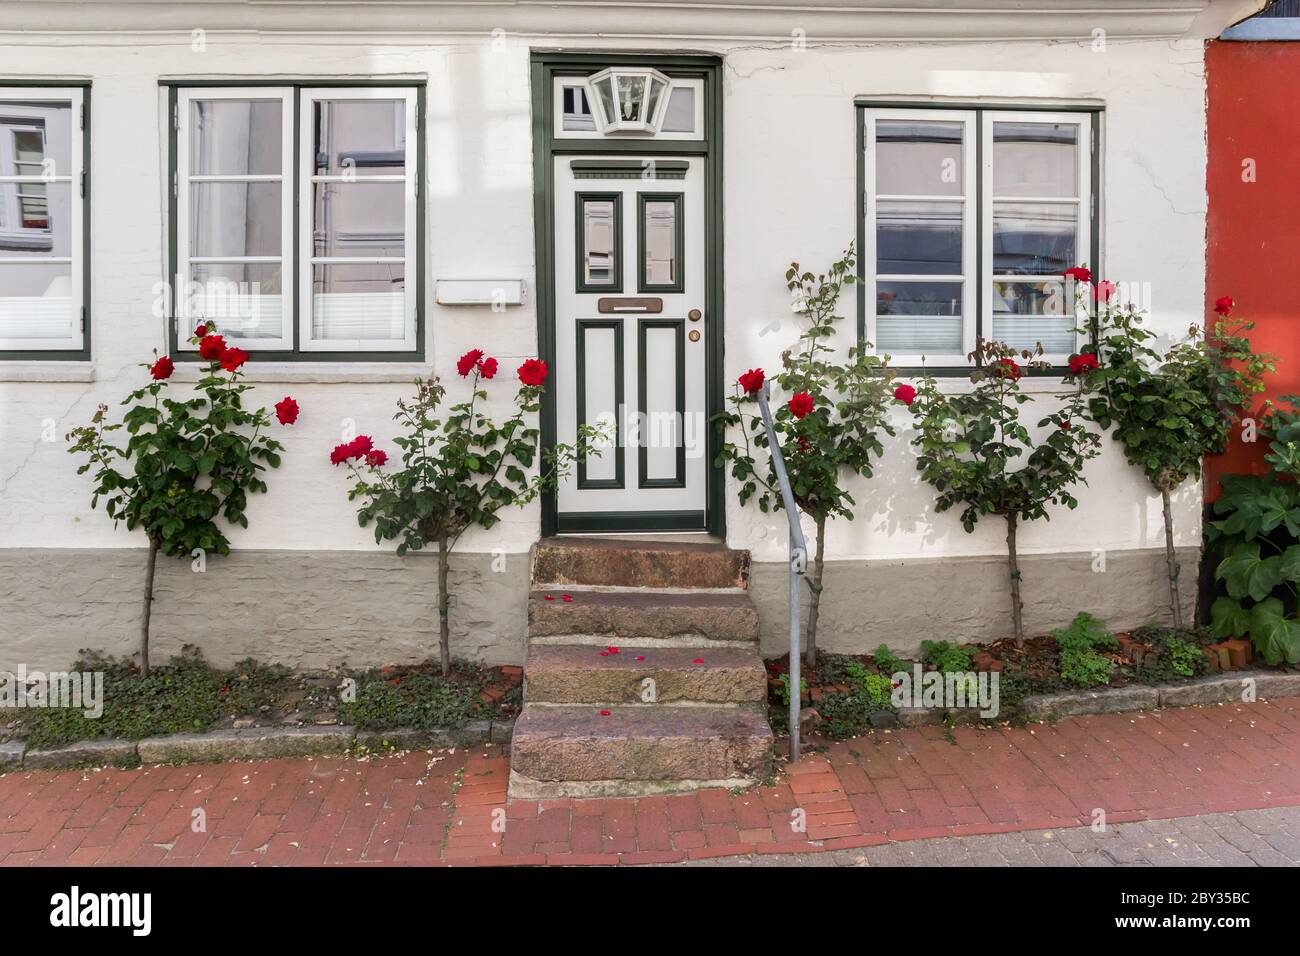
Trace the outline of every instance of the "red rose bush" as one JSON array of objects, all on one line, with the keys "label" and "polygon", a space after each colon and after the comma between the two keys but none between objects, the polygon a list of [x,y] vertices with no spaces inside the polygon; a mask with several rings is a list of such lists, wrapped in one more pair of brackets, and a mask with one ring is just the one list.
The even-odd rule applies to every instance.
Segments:
[{"label": "red rose bush", "polygon": [[549,374],[545,361],[529,358],[517,369],[518,384],[510,417],[498,424],[481,408],[489,399],[486,383],[499,375],[499,361],[476,348],[464,353],[456,363],[456,374],[469,383],[469,397],[439,414],[448,390],[437,379],[417,380],[415,395],[398,401],[396,417],[402,433],[393,439],[398,462],[363,434],[336,446],[329,455],[330,464],[346,467],[350,484],[348,499],[359,502],[358,519],[361,526],[373,525],[376,542],[395,541],[398,556],[436,544],[438,551],[439,648],[443,674],[450,674],[449,556],[465,532],[473,526],[490,529],[500,521],[499,512],[508,506],[523,506],[560,480],[580,454],[597,453],[591,442],[600,436],[596,429],[582,428],[575,446],[559,445],[538,456],[539,432],[534,423]]},{"label": "red rose bush", "polygon": [[[103,499],[107,515],[132,531],[142,530],[148,543],[141,640],[141,672],[149,672],[149,630],[157,553],[189,559],[199,552],[230,553],[224,525],[247,527],[247,495],[267,491],[262,472],[279,466],[283,446],[265,433],[272,421],[266,408],[245,409],[243,398],[250,386],[242,381],[242,369],[249,353],[231,346],[207,323],[202,323],[190,339],[204,365],[190,398],[170,398],[175,362],[165,355],[143,365],[152,381],[130,393],[121,404],[129,407],[119,424],[108,422],[108,405],[100,405],[89,424],[70,431],[71,452],[89,459],[77,469],[80,474],[94,469],[93,509]],[[298,420],[298,404],[287,396],[275,409],[282,427]],[[113,444],[112,433],[125,429],[126,444]]]}]

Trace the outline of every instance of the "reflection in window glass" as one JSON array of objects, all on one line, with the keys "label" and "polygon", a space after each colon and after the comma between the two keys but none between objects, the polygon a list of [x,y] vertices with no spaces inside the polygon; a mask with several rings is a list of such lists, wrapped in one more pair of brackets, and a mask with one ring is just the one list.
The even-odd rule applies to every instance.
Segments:
[{"label": "reflection in window glass", "polygon": [[695,100],[696,92],[694,88],[682,86],[672,88],[660,130],[664,132],[695,132]]},{"label": "reflection in window glass", "polygon": [[282,231],[281,182],[217,182],[205,181],[190,184],[189,234],[189,254],[198,257],[280,257],[282,249]]},{"label": "reflection in window glass", "polygon": [[993,212],[993,274],[998,275],[1016,274],[1025,275],[1059,275],[1078,262],[1076,247],[1078,209],[1075,203],[1045,203],[1039,204],[995,202]]},{"label": "reflection in window glass", "polygon": [[617,281],[616,242],[618,225],[615,202],[609,199],[583,201],[583,266],[584,284],[594,286],[614,285]]},{"label": "reflection in window glass", "polygon": [[314,255],[321,257],[402,257],[404,253],[405,213],[405,184],[400,182],[317,182],[313,189]]},{"label": "reflection in window glass", "polygon": [[400,175],[405,172],[406,135],[405,99],[375,99],[341,100],[315,100],[314,108],[315,168],[318,175],[336,176],[357,173]]},{"label": "reflection in window glass", "polygon": [[644,276],[646,286],[670,286],[678,283],[677,242],[679,224],[677,220],[678,203],[671,200],[647,200],[644,204],[644,234],[643,238]]},{"label": "reflection in window glass", "polygon": [[962,230],[963,208],[960,203],[908,202],[880,200],[876,206],[877,232],[877,272],[881,274],[925,274],[962,275]]},{"label": "reflection in window glass", "polygon": [[1048,281],[994,281],[993,286],[993,313],[992,330],[993,338],[1007,343],[1018,349],[1032,349],[1039,342],[1048,354],[1072,353],[1075,342],[1075,320],[1070,311],[1072,302],[1067,299],[1063,280],[1056,278]]},{"label": "reflection in window glass", "polygon": [[1078,126],[1068,124],[1014,122],[995,122],[993,126],[993,197],[1012,197],[1073,198],[1078,196]]},{"label": "reflection in window glass", "polygon": [[261,100],[221,99],[191,101],[190,154],[191,174],[205,176],[260,175],[280,175],[283,158],[283,109],[281,99]]},{"label": "reflection in window glass", "polygon": [[879,195],[910,196],[958,196],[963,194],[963,166],[962,157],[964,128],[962,123],[901,120],[881,120],[876,123],[876,190]]},{"label": "reflection in window glass", "polygon": [[314,173],[311,189],[311,315],[308,329],[311,340],[369,342],[400,341],[408,336],[407,264],[413,253],[408,223],[411,194],[407,156],[408,100],[399,97],[353,98],[340,94],[312,100]]},{"label": "reflection in window glass", "polygon": [[187,298],[187,316],[214,321],[220,334],[243,339],[278,339],[282,333],[284,304],[282,267],[280,263],[197,263],[192,266],[192,283],[183,291]]},{"label": "reflection in window glass", "polygon": [[74,129],[71,100],[0,100],[0,176],[6,179],[0,183],[0,336],[5,348],[63,348],[80,345],[81,289],[74,287],[76,258],[82,254],[73,232],[82,214],[80,194],[72,186],[74,148],[80,154],[79,130]]},{"label": "reflection in window glass", "polygon": [[562,86],[562,128],[567,131],[592,131],[596,128],[593,114],[583,86]]}]

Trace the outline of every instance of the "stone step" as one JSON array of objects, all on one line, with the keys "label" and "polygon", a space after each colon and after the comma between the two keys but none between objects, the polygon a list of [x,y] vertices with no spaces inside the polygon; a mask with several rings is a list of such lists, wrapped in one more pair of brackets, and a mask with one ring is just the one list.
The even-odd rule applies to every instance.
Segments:
[{"label": "stone step", "polygon": [[551,705],[527,703],[515,724],[511,745],[510,798],[536,799],[661,793],[712,787],[748,787],[764,777],[771,765],[773,736],[764,715],[756,708],[732,706],[646,706],[612,705],[603,709],[590,705]]},{"label": "stone step", "polygon": [[529,703],[578,704],[669,704],[682,702],[763,704],[767,696],[766,670],[753,648],[709,647],[620,648],[617,654],[593,645],[533,645],[528,648],[526,696]]},{"label": "stone step", "polygon": [[530,638],[570,635],[608,635],[613,639],[653,639],[686,636],[717,640],[757,642],[759,635],[757,610],[747,592],[741,590],[684,592],[614,590],[610,591],[570,590],[560,588],[536,590],[530,594],[528,612]]},{"label": "stone step", "polygon": [[747,587],[750,567],[750,552],[730,549],[721,543],[654,541],[638,541],[619,538],[590,538],[558,536],[541,540],[535,548],[533,560],[533,581],[535,586],[578,585],[645,588],[742,589]]}]

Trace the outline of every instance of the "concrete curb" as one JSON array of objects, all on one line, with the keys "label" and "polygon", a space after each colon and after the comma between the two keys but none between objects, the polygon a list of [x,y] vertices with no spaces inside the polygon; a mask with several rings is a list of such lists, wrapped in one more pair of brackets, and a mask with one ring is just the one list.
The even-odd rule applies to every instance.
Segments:
[{"label": "concrete curb", "polygon": [[1225,675],[1215,675],[1176,684],[1140,685],[1094,690],[1070,691],[1025,697],[1020,706],[1021,714],[1027,719],[1040,722],[1074,716],[1127,712],[1172,707],[1235,702],[1241,702],[1246,688],[1245,681],[1253,681],[1255,697],[1259,698],[1300,696],[1300,673],[1282,673],[1258,670],[1244,670]]},{"label": "concrete curb", "polygon": [[36,769],[68,769],[91,766],[133,766],[139,763],[217,762],[284,757],[309,757],[343,754],[359,746],[372,750],[392,750],[464,747],[488,743],[509,743],[513,729],[514,720],[479,720],[457,728],[361,730],[351,726],[318,726],[233,729],[152,737],[137,742],[115,739],[80,741],[58,749],[29,751],[21,740],[0,744],[0,773]]}]

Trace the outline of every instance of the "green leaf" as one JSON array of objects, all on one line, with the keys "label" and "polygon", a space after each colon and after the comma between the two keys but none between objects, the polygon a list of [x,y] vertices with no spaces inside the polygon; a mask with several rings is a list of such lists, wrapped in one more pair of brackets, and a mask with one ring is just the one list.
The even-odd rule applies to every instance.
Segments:
[{"label": "green leaf", "polygon": [[1224,580],[1230,595],[1238,598],[1248,596],[1257,601],[1263,601],[1282,580],[1280,571],[1281,563],[1277,557],[1260,558],[1260,544],[1253,542],[1247,542],[1237,546],[1228,557],[1223,560],[1216,570],[1216,576]]},{"label": "green leaf", "polygon": [[1285,661],[1292,664],[1300,662],[1300,623],[1286,617],[1282,600],[1275,598],[1269,598],[1252,607],[1250,632],[1253,645],[1270,666],[1275,666]]},{"label": "green leaf", "polygon": [[1248,633],[1250,628],[1250,612],[1242,607],[1239,600],[1226,596],[1221,596],[1214,601],[1211,610],[1211,629],[1214,636],[1220,638],[1240,637]]}]

